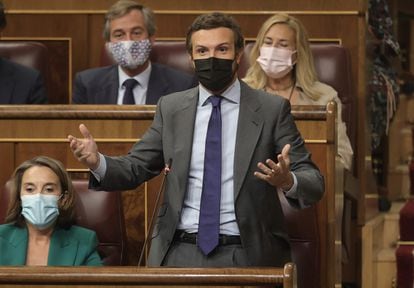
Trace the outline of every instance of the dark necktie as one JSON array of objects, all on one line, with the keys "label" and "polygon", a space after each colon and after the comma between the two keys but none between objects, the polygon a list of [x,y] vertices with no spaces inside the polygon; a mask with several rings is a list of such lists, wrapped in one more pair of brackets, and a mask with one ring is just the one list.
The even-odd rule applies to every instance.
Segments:
[{"label": "dark necktie", "polygon": [[203,183],[201,200],[197,243],[199,247],[206,256],[218,245],[219,241],[220,211],[221,187],[221,160],[222,156],[221,149],[221,111],[220,106],[221,100],[221,96],[210,96],[209,100],[213,106],[208,126],[205,149],[204,168]]},{"label": "dark necktie", "polygon": [[124,96],[123,100],[123,104],[135,104],[135,101],[133,91],[134,87],[138,84],[138,81],[132,78],[131,78],[124,81],[123,85],[125,88]]}]

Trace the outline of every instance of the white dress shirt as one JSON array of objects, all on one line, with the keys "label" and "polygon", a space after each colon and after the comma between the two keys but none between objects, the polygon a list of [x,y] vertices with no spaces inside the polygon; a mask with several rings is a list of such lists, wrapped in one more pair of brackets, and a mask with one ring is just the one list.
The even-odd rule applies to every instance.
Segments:
[{"label": "white dress shirt", "polygon": [[147,68],[139,74],[133,77],[128,76],[122,69],[118,64],[119,83],[117,103],[118,105],[122,105],[125,91],[123,84],[126,80],[132,78],[138,81],[139,84],[134,87],[133,92],[134,96],[135,104],[146,104],[146,98],[149,80],[151,72],[152,66],[150,61]]},{"label": "white dress shirt", "polygon": [[[222,173],[220,215],[220,233],[228,235],[239,235],[239,229],[236,220],[234,202],[234,156],[240,100],[240,83],[237,79],[228,89],[221,94],[223,98],[221,102],[222,132]],[[204,157],[206,137],[208,125],[212,109],[211,103],[207,99],[212,95],[201,85],[200,85],[198,102],[194,128],[194,133],[188,183],[181,216],[178,228],[186,231],[190,233],[194,233],[198,231],[198,227],[204,168]]]}]

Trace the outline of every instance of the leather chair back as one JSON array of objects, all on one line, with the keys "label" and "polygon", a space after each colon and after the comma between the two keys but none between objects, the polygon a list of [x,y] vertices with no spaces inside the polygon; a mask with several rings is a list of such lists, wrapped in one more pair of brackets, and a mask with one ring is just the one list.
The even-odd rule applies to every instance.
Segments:
[{"label": "leather chair back", "polygon": [[121,192],[112,192],[89,190],[87,180],[74,180],[72,182],[77,193],[78,199],[78,203],[76,207],[76,216],[77,214],[76,224],[83,227],[90,229],[96,232],[98,237],[98,251],[103,261],[104,265],[121,265],[126,264],[127,259],[126,254],[127,241],[126,240],[126,231],[124,219]]},{"label": "leather chair back", "polygon": [[321,269],[320,262],[321,262],[319,233],[320,228],[317,221],[317,209],[315,205],[308,208],[299,210],[290,206],[282,192],[279,192],[279,197],[285,218],[285,222],[291,245],[292,257],[292,261],[297,265],[297,271],[298,287],[316,288],[321,287],[320,282]]},{"label": "leather chair back", "polygon": [[[127,241],[126,240],[126,233],[122,205],[121,192],[111,192],[88,190],[88,180],[74,180],[73,183],[77,195],[76,214],[77,215],[76,222],[77,225],[90,229],[96,232],[98,237],[98,251],[103,261],[104,265],[108,265],[113,266],[126,264],[127,259],[126,254]],[[10,181],[0,189],[0,224],[4,223],[10,196]]]},{"label": "leather chair back", "polygon": [[0,224],[3,224],[6,216],[7,215],[7,211],[10,200],[10,192],[9,192],[11,189],[11,181],[9,181],[4,185],[0,186]]},{"label": "leather chair back", "polygon": [[47,71],[47,56],[48,58],[47,48],[45,45],[39,42],[29,41],[18,41],[0,40],[0,57],[7,59],[11,61],[22,65],[28,67],[38,70],[42,75],[44,79],[47,79],[48,74]]}]

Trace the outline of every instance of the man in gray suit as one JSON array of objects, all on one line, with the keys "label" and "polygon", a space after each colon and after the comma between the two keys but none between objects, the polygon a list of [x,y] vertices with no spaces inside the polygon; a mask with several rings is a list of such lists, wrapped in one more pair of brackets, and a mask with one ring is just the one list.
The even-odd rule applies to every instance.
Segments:
[{"label": "man in gray suit", "polygon": [[77,104],[156,104],[159,98],[164,95],[194,87],[197,83],[193,76],[175,69],[159,64],[150,62],[149,57],[155,38],[156,27],[153,12],[148,8],[132,0],[120,0],[111,6],[105,17],[104,35],[107,50],[117,65],[89,69],[76,74],[72,98],[72,103]]},{"label": "man in gray suit", "polygon": [[[312,161],[290,113],[290,103],[283,98],[250,88],[237,77],[237,69],[243,49],[244,41],[240,28],[233,18],[218,12],[199,16],[189,29],[186,42],[200,83],[199,87],[160,98],[152,125],[126,156],[108,157],[98,153],[97,146],[87,128],[82,123],[79,127],[84,139],[68,135],[70,146],[76,158],[92,170],[91,185],[97,189],[114,190],[130,189],[159,174],[171,159],[173,164],[167,177],[164,197],[154,230],[148,262],[150,266],[224,267],[237,266],[281,266],[291,259],[289,239],[284,226],[283,214],[276,190],[281,190],[291,205],[299,208],[311,205],[322,197],[324,190],[324,181],[317,168]],[[205,250],[205,221],[204,207],[208,201],[203,197],[207,190],[218,178],[219,184],[215,189],[219,191],[219,208],[208,216],[219,216],[218,227],[211,230],[212,246]],[[210,166],[217,165],[211,146],[210,132],[221,125],[221,144],[215,150],[220,150],[221,162],[214,169],[221,171],[212,177]],[[210,126],[210,122],[219,123],[216,127]]]}]

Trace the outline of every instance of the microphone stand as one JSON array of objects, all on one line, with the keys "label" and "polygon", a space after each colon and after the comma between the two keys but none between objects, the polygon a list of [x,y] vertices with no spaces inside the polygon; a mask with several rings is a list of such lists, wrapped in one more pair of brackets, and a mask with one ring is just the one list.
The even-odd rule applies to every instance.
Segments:
[{"label": "microphone stand", "polygon": [[154,220],[155,218],[158,214],[160,206],[160,199],[162,199],[165,188],[165,181],[171,169],[172,159],[169,159],[168,163],[166,164],[163,172],[164,176],[159,190],[157,196],[154,209],[152,215],[150,219],[148,232],[146,237],[145,238],[143,246],[140,255],[138,263],[138,266],[141,266],[141,263],[146,250],[148,245],[150,241],[149,238],[152,237],[153,230],[155,221]]}]

